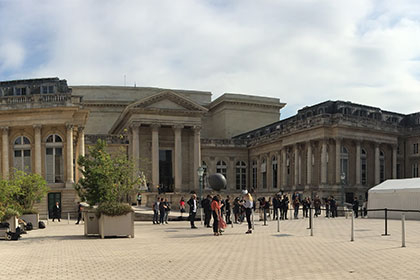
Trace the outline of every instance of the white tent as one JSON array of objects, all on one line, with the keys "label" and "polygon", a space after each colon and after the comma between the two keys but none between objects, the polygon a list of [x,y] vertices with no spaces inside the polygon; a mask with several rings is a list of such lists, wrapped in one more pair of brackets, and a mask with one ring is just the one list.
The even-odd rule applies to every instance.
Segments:
[{"label": "white tent", "polygon": [[[413,178],[409,179],[398,179],[388,180],[370,189],[368,197],[368,209],[382,209],[386,208],[391,209],[416,210],[420,210],[420,178]],[[368,211],[368,217],[377,218],[384,218],[384,211]],[[397,219],[401,218],[401,212],[394,212],[388,211],[388,218]],[[420,220],[420,213],[405,213],[407,219],[413,219]]]}]

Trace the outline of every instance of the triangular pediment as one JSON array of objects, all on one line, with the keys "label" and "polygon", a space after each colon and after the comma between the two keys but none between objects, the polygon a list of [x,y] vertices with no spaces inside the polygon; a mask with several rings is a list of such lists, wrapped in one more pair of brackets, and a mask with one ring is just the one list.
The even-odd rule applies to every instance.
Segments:
[{"label": "triangular pediment", "polygon": [[207,112],[207,109],[193,101],[172,91],[164,91],[159,93],[142,99],[135,102],[131,104],[127,107],[128,110],[135,109],[142,109],[140,108],[149,109],[172,110],[190,111],[201,112]]}]

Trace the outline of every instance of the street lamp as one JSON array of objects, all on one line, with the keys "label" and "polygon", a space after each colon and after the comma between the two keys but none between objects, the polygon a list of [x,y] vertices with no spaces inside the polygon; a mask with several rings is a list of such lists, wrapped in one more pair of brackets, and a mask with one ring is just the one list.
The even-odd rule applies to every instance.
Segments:
[{"label": "street lamp", "polygon": [[346,173],[344,172],[342,172],[340,177],[341,179],[341,199],[343,208],[344,210],[344,186],[346,178]]},{"label": "street lamp", "polygon": [[199,177],[199,194],[200,202],[199,200],[200,214],[200,218],[201,224],[203,223],[203,219],[202,202],[203,181],[204,168],[201,166],[197,169],[197,173]]}]

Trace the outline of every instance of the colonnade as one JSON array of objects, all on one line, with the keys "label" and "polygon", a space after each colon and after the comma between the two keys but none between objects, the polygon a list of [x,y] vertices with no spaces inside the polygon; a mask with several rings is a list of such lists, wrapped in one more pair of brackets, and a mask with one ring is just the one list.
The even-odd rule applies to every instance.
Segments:
[{"label": "colonnade", "polygon": [[[186,126],[179,124],[171,125],[174,135],[174,161],[173,159],[174,167],[174,184],[175,190],[180,191],[183,183],[182,172],[183,168],[182,163],[183,154],[182,147],[182,133]],[[152,185],[155,186],[159,185],[159,133],[161,128],[161,124],[147,124],[151,130],[151,165],[152,169],[151,175]],[[194,182],[198,182],[197,169],[200,167],[201,159],[200,134],[201,130],[201,126],[191,126],[193,133],[193,170],[191,170],[193,173]],[[140,152],[140,128],[141,124],[133,124],[130,126],[131,130],[132,147],[131,148],[132,153],[131,155],[138,168],[140,163],[139,161],[142,156]]]}]

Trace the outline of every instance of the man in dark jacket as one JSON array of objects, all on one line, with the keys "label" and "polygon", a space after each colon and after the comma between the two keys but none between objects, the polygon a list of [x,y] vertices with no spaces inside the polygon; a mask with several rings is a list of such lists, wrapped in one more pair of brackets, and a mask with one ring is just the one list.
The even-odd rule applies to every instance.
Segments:
[{"label": "man in dark jacket", "polygon": [[56,220],[57,218],[60,223],[61,213],[61,208],[59,204],[59,202],[55,202],[57,203],[53,206],[53,217],[52,221],[54,222],[55,218]]},{"label": "man in dark jacket", "polygon": [[211,216],[212,212],[211,207],[211,203],[212,199],[210,195],[206,195],[208,196],[202,201],[202,205],[204,212],[204,226],[208,227],[212,227],[210,225]]},{"label": "man in dark jacket", "polygon": [[197,228],[194,223],[196,214],[197,212],[198,207],[197,206],[197,195],[193,192],[190,199],[189,199],[187,203],[189,206],[189,216],[190,224],[192,229],[196,229]]}]

